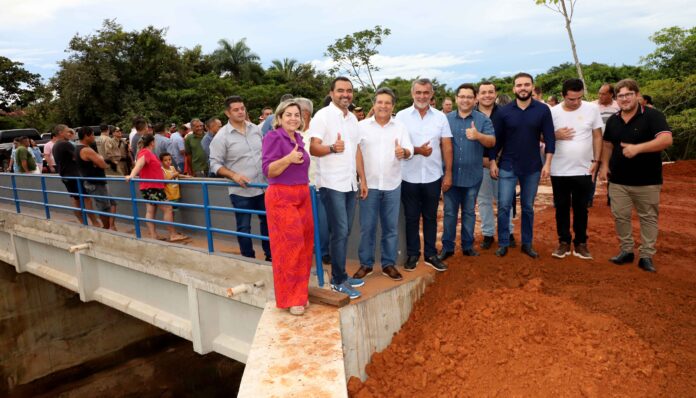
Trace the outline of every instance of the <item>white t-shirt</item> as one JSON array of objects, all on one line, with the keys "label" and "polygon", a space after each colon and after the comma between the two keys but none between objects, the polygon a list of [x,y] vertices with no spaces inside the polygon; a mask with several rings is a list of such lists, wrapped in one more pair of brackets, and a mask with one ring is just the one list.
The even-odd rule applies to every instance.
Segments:
[{"label": "white t-shirt", "polygon": [[589,175],[589,170],[594,156],[593,151],[593,137],[592,130],[601,129],[604,125],[597,105],[583,100],[578,110],[570,111],[564,110],[562,103],[551,108],[552,117],[555,131],[566,126],[575,130],[573,138],[569,140],[555,140],[555,151],[551,165],[551,176],[574,176]]},{"label": "white t-shirt", "polygon": [[335,143],[340,132],[346,150],[340,153],[331,153],[317,158],[317,168],[316,181],[317,187],[330,189],[341,192],[357,191],[356,156],[358,141],[358,121],[351,111],[346,114],[332,102],[328,106],[321,109],[317,112],[311,122],[308,134],[311,138],[319,138],[325,146]]}]

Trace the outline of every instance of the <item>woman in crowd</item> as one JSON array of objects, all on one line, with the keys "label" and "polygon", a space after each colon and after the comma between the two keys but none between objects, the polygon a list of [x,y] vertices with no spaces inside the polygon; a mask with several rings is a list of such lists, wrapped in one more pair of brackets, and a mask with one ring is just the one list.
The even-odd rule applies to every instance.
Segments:
[{"label": "woman in crowd", "polygon": [[276,304],[277,308],[288,308],[292,315],[302,315],[308,306],[308,286],[312,261],[313,243],[313,221],[311,201],[308,186],[308,173],[310,158],[303,142],[301,132],[305,128],[300,106],[292,100],[281,102],[276,110],[273,122],[274,129],[264,137],[262,148],[262,169],[268,180],[269,185],[265,198],[272,258]]},{"label": "woman in crowd", "polygon": [[[137,155],[137,160],[135,166],[131,172],[126,178],[127,181],[138,176],[144,179],[149,179],[164,180],[164,175],[159,158],[154,154],[155,140],[154,135],[146,135],[141,138],[143,146]],[[139,189],[144,199],[147,200],[161,202],[166,202],[167,198],[164,189],[166,184],[159,182],[139,182]],[[173,222],[173,210],[171,205],[146,203],[146,219],[155,219],[156,211],[158,207],[162,210],[164,221]],[[173,225],[167,225],[166,227],[169,233],[169,242],[183,241],[189,237],[176,232]],[[147,224],[149,238],[155,239],[166,240],[156,234],[156,225],[151,222]]]}]

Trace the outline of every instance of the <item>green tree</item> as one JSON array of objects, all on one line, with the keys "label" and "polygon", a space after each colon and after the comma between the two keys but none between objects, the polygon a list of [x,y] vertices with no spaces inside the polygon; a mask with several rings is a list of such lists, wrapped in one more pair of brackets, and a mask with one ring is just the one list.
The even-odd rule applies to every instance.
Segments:
[{"label": "green tree", "polygon": [[571,26],[572,19],[574,14],[575,5],[578,0],[535,0],[537,5],[542,5],[551,10],[560,14],[564,18],[566,31],[567,31],[570,43],[574,61],[577,72],[577,75],[581,80],[585,80],[580,62],[577,54],[576,45]]},{"label": "green tree", "polygon": [[277,59],[272,60],[268,72],[274,72],[278,73],[285,83],[286,82],[299,78],[302,71],[302,66],[297,60],[288,58],[284,58],[282,61]]},{"label": "green tree", "polygon": [[0,55],[0,110],[9,111],[13,108],[24,108],[36,98],[35,92],[41,85],[40,76],[25,70],[21,62],[16,62]]},{"label": "green tree", "polygon": [[369,86],[376,90],[377,86],[374,80],[373,73],[380,70],[373,62],[373,57],[378,54],[377,47],[382,44],[383,38],[391,34],[391,30],[377,25],[371,30],[369,29],[360,31],[336,40],[334,44],[328,46],[324,55],[331,58],[335,65],[330,70],[330,74],[343,73],[357,80],[361,87]]},{"label": "green tree", "polygon": [[246,38],[243,38],[236,42],[231,42],[226,39],[221,39],[218,41],[219,47],[211,54],[215,70],[221,76],[228,74],[232,75],[237,81],[246,81],[251,80],[258,82],[263,74],[263,69],[259,63],[260,59],[256,53],[252,52],[246,43]]},{"label": "green tree", "polygon": [[675,26],[660,30],[651,36],[650,38],[657,46],[656,50],[641,59],[643,63],[649,67],[656,69],[662,75],[668,77],[681,77],[691,75],[696,73],[696,37],[696,26],[689,29],[684,29]]}]

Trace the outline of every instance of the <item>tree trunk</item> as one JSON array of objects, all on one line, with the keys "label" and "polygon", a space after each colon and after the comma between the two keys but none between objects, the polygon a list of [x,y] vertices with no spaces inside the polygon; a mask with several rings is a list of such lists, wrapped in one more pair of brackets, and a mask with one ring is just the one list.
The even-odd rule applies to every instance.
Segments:
[{"label": "tree trunk", "polygon": [[[578,76],[583,82],[584,85],[585,81],[582,71],[581,65],[577,54],[576,47],[571,27],[571,22],[568,12],[566,8],[565,0],[559,0],[563,11],[563,15],[565,19],[566,25],[566,29],[568,33],[575,64]],[[585,85],[585,92],[587,92],[587,88]]]}]

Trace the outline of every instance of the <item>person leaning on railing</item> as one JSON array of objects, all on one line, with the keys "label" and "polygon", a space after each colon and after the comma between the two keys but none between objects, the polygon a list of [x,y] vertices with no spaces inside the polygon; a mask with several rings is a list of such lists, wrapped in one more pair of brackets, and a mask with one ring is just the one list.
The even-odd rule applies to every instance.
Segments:
[{"label": "person leaning on railing", "polygon": [[314,228],[311,201],[308,187],[309,181],[308,174],[310,159],[301,135],[304,125],[300,106],[292,100],[281,102],[276,110],[273,123],[274,129],[264,137],[262,147],[262,169],[269,183],[265,198],[269,235],[273,257],[272,261],[276,304],[277,308],[288,308],[292,315],[302,315],[308,306],[308,285],[312,261]]},{"label": "person leaning on railing", "polygon": [[[130,175],[126,176],[126,181],[139,176],[143,179],[164,180],[164,175],[160,161],[154,153],[155,139],[153,135],[146,135],[141,138],[143,147],[138,153],[136,163]],[[161,182],[139,182],[139,189],[144,199],[149,201],[166,202],[167,198],[164,190],[165,184]],[[162,210],[164,221],[171,223],[173,222],[173,210],[171,205],[146,203],[146,219],[154,219],[156,215],[156,211],[158,207]],[[186,240],[187,236],[176,232],[173,225],[166,225],[169,235],[169,241],[172,242]],[[151,222],[147,224],[149,238],[156,239],[165,240],[165,238],[157,236],[155,224]]]}]

